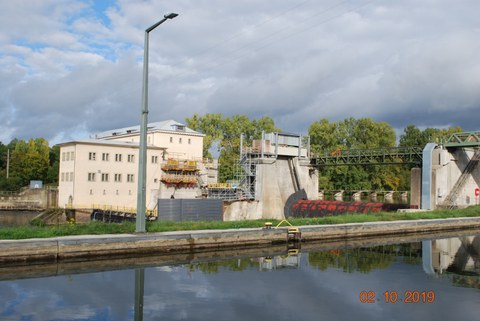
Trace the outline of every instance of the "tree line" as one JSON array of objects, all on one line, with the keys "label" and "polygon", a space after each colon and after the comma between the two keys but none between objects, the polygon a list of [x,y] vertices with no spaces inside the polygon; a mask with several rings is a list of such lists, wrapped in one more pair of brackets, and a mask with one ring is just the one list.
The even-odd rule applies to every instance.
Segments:
[{"label": "tree line", "polygon": [[[462,131],[461,126],[443,129],[432,128],[420,129],[414,125],[407,125],[398,141],[393,127],[385,122],[376,122],[369,118],[347,118],[343,120],[331,122],[325,119],[313,122],[308,129],[312,153],[321,153],[349,149],[363,149],[387,147],[403,147],[424,146],[429,142],[440,142],[447,139],[453,133]],[[244,134],[244,146],[251,146],[253,140],[261,139],[261,132],[281,132],[271,117],[252,119],[244,115],[235,115],[228,118],[217,112],[216,114],[197,115],[184,119],[187,126],[204,134],[203,157],[219,156],[219,182],[236,179],[236,170],[235,163],[239,159],[240,135]],[[29,184],[30,180],[41,180],[46,184],[58,185],[59,155],[59,146],[50,147],[48,141],[42,137],[26,141],[15,139],[5,145],[0,142],[0,191],[14,191]],[[409,190],[410,167],[406,165],[390,165],[388,166],[343,166],[322,168],[320,172],[319,188],[329,190],[339,189],[352,190]],[[9,161],[8,178],[7,180],[7,157]]]},{"label": "tree line", "polygon": [[17,139],[13,139],[9,144],[5,145],[0,141],[0,190],[5,191],[17,191],[22,187],[28,185],[31,180],[41,180],[45,184],[58,185],[59,157],[59,146],[50,147],[48,141],[43,138],[37,138],[26,141]]}]

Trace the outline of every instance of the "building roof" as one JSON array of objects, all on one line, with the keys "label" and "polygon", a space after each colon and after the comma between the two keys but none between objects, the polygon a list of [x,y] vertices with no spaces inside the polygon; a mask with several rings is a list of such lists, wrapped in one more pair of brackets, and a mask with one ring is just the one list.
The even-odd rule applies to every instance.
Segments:
[{"label": "building roof", "polygon": [[[190,128],[185,125],[174,120],[165,120],[167,121],[154,122],[147,125],[148,132],[164,132],[171,133],[184,134],[196,136],[205,136],[205,135]],[[137,135],[140,131],[140,127],[139,125],[133,126],[115,129],[110,130],[96,134],[95,137],[97,139],[107,139],[116,136],[128,135],[132,134]]]},{"label": "building roof", "polygon": [[[89,139],[85,139],[83,140],[75,140],[62,143],[57,144],[61,147],[63,146],[74,145],[78,144],[91,145],[110,146],[123,147],[136,148],[140,147],[138,142],[121,141],[107,140]],[[150,144],[146,146],[148,149],[152,149],[165,150],[166,148],[153,145]]]}]

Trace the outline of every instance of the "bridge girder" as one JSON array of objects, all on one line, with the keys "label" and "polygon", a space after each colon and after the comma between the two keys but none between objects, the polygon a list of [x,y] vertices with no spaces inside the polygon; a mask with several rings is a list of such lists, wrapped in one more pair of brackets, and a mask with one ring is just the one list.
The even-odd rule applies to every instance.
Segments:
[{"label": "bridge girder", "polygon": [[329,166],[356,165],[386,165],[405,164],[422,165],[423,154],[423,147],[398,147],[396,148],[381,148],[358,150],[338,150],[322,155],[313,156],[311,159],[311,164],[318,167]]},{"label": "bridge girder", "polygon": [[444,143],[444,147],[449,148],[473,147],[480,147],[480,131],[475,131],[477,132],[468,132],[456,133],[452,134],[445,144]]}]

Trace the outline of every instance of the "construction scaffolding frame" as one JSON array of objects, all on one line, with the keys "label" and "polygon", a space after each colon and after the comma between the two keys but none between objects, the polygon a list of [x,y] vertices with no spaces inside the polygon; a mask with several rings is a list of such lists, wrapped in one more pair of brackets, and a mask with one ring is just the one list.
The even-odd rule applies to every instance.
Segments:
[{"label": "construction scaffolding frame", "polygon": [[288,133],[268,133],[262,132],[261,140],[254,140],[251,147],[244,144],[244,133],[240,137],[240,155],[234,165],[235,186],[217,186],[222,184],[215,184],[216,186],[208,186],[208,197],[215,198],[219,198],[230,201],[239,200],[256,200],[257,165],[266,160],[274,160],[281,156],[305,158],[310,158],[310,140],[309,136],[304,136]]}]

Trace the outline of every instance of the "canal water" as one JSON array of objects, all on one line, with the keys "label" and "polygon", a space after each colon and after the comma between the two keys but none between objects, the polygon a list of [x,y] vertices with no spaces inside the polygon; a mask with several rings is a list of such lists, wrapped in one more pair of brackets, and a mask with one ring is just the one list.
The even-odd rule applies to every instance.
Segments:
[{"label": "canal water", "polygon": [[317,247],[303,243],[300,249],[278,247],[261,250],[261,256],[253,255],[249,257],[234,251],[229,254],[218,253],[199,259],[194,255],[188,256],[179,263],[166,259],[144,258],[120,261],[119,265],[111,261],[89,266],[88,262],[79,263],[78,269],[68,264],[55,266],[52,271],[42,266],[14,269],[0,266],[0,320],[29,320],[33,321],[60,320],[239,320],[353,320],[357,321],[386,320],[430,320],[434,321],[453,320],[480,320],[480,234],[467,236],[463,233],[461,237],[437,238],[411,242],[368,241],[369,246],[351,242],[343,246],[331,247],[321,244]]}]

